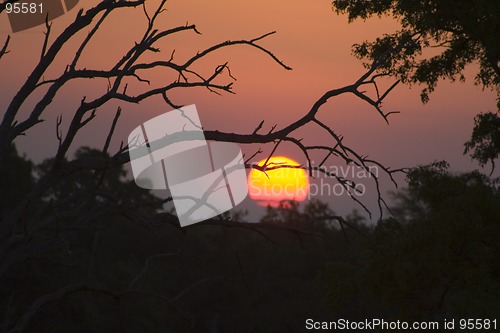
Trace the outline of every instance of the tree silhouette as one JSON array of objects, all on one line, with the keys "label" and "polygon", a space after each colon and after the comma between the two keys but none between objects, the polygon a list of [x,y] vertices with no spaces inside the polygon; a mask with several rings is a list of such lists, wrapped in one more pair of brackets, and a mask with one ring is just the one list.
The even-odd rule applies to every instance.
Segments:
[{"label": "tree silhouette", "polygon": [[[500,11],[500,3],[486,0],[474,1],[463,0],[459,1],[446,0],[438,1],[411,1],[401,0],[379,1],[334,0],[333,5],[337,13],[347,13],[350,21],[357,19],[365,19],[372,16],[390,15],[401,23],[402,29],[396,33],[383,35],[372,42],[366,41],[353,47],[354,54],[359,58],[370,61],[383,57],[384,60],[377,69],[379,73],[391,76],[406,84],[425,84],[420,97],[425,104],[429,99],[429,95],[436,87],[439,79],[456,80],[464,81],[464,68],[471,63],[479,63],[479,69],[474,82],[497,91],[498,113],[490,112],[478,115],[475,120],[475,125],[471,138],[465,145],[465,153],[472,152],[471,156],[483,166],[490,161],[494,171],[494,160],[498,157],[500,97],[500,44],[496,36],[500,33],[500,22],[496,13]],[[425,56],[425,52],[431,50],[437,54],[429,57]]]},{"label": "tree silhouette", "polygon": [[[500,4],[488,0],[472,1],[465,0],[459,1],[446,0],[440,1],[408,1],[404,0],[380,1],[334,0],[333,5],[338,13],[348,13],[350,21],[360,18],[365,19],[372,16],[390,15],[401,23],[403,29],[393,34],[385,35],[372,42],[364,42],[354,46],[354,54],[363,59],[374,59],[390,50],[385,63],[378,69],[382,72],[388,73],[409,84],[421,83],[427,86],[422,92],[422,100],[427,102],[429,93],[434,90],[439,79],[442,78],[451,80],[464,79],[462,72],[465,66],[474,62],[479,62],[480,68],[476,76],[476,83],[489,87],[496,88],[500,83],[500,45],[496,37],[500,32],[500,27],[497,14],[500,10]],[[439,54],[429,57],[422,57],[423,51],[431,48],[438,50]]]},{"label": "tree silhouette", "polygon": [[[44,40],[39,60],[20,88],[8,102],[0,126],[0,162],[7,178],[2,195],[7,198],[2,204],[0,230],[0,258],[1,308],[5,316],[0,326],[6,332],[37,331],[37,325],[66,332],[79,330],[68,318],[53,322],[48,319],[58,312],[73,318],[82,313],[96,321],[102,305],[127,299],[135,300],[137,304],[131,312],[150,310],[158,317],[158,311],[153,311],[155,301],[175,311],[168,316],[176,330],[201,325],[183,302],[189,293],[208,283],[231,282],[247,287],[253,282],[227,268],[227,255],[219,261],[210,257],[229,276],[220,276],[213,267],[199,273],[194,264],[183,270],[182,264],[161,271],[165,276],[174,269],[178,274],[169,285],[155,284],[159,289],[151,290],[140,282],[150,277],[150,271],[157,260],[181,257],[190,264],[196,257],[198,243],[185,243],[184,235],[211,235],[207,228],[222,228],[223,233],[253,230],[253,237],[260,237],[272,244],[267,233],[280,232],[287,237],[312,237],[323,240],[324,233],[282,223],[251,223],[214,219],[179,231],[177,218],[169,212],[159,211],[163,204],[172,198],[156,198],[124,178],[124,164],[129,162],[130,147],[123,144],[114,152],[111,143],[124,106],[119,106],[101,149],[80,148],[73,157],[69,153],[82,129],[92,125],[97,115],[110,103],[139,103],[160,96],[166,104],[174,108],[182,104],[171,99],[172,91],[199,86],[215,93],[232,93],[233,80],[228,63],[222,63],[209,70],[200,70],[198,65],[214,53],[230,47],[244,46],[256,49],[284,69],[291,69],[258,42],[271,36],[272,32],[250,39],[223,41],[181,60],[173,53],[155,61],[147,61],[147,55],[153,53],[162,54],[158,44],[169,36],[185,33],[199,33],[194,23],[162,30],[155,25],[165,8],[166,0],[162,0],[152,12],[144,0],[102,0],[90,9],[78,11],[74,20],[57,36],[52,36],[51,23],[47,22]],[[292,143],[302,152],[307,163],[299,166],[311,172],[321,172],[335,179],[362,208],[371,213],[355,195],[355,183],[327,170],[325,166],[334,159],[357,166],[370,173],[370,166],[377,166],[393,181],[393,174],[402,170],[393,170],[355,151],[332,128],[317,117],[323,105],[338,96],[348,94],[367,102],[387,121],[391,112],[384,112],[380,105],[395,85],[384,91],[378,89],[376,71],[384,63],[381,57],[373,61],[366,73],[349,85],[325,92],[303,116],[280,128],[263,131],[264,121],[246,133],[223,132],[215,129],[205,131],[205,139],[246,144],[273,145],[272,155],[282,142]],[[18,156],[13,145],[20,136],[30,135],[32,129],[40,125],[52,107],[52,103],[70,84],[87,81],[93,79],[108,81],[108,89],[96,97],[88,98],[83,90],[79,106],[58,116],[56,124],[57,150],[54,155],[36,167],[24,158]],[[89,68],[80,66],[84,58],[98,52],[89,46],[112,14],[119,14],[136,7],[143,7],[146,28],[143,35],[109,68]],[[321,145],[309,145],[296,132],[306,125],[312,125],[328,134],[329,138]],[[348,220],[331,214],[325,206],[309,207],[308,217],[327,222],[336,221],[342,228],[351,224]],[[63,61],[63,48],[77,39],[81,42],[61,73],[51,74],[55,64]],[[146,74],[161,69],[175,73],[176,79],[159,83],[148,82]],[[372,174],[376,186],[379,216],[387,205],[381,193],[378,177]],[[259,166],[251,161],[255,155],[245,161],[247,167],[264,171],[289,165]],[[10,40],[8,36],[0,50],[0,59],[13,54],[9,48]],[[119,332],[121,323],[115,320],[102,326]],[[313,152],[325,155],[319,164],[310,157]],[[239,250],[233,249],[229,254],[240,265]],[[227,238],[217,234],[214,241],[221,245]],[[0,14],[5,10],[5,4],[17,1],[9,0],[0,4]],[[214,250],[214,244],[203,243],[203,247]],[[66,133],[62,131],[62,122],[69,124]],[[135,244],[139,238],[146,239],[141,245]],[[128,320],[129,311],[119,314]],[[20,111],[26,107],[30,108],[27,115]],[[364,90],[373,86],[373,94]],[[219,250],[206,253],[219,255]]]},{"label": "tree silhouette", "polygon": [[2,176],[0,179],[0,185],[3,190],[0,193],[0,217],[4,218],[11,208],[29,192],[35,182],[34,175],[34,164],[25,157],[19,156],[16,148],[14,145],[10,145],[6,153],[6,163],[2,163],[0,166],[0,171]]},{"label": "tree silhouette", "polygon": [[464,154],[472,151],[471,157],[479,161],[481,166],[486,165],[489,161],[492,165],[490,176],[493,172],[495,167],[495,160],[499,158],[500,150],[500,104],[499,106],[499,110],[496,114],[491,112],[479,114],[475,118],[475,124],[471,138],[468,142],[465,143],[465,149]]},{"label": "tree silhouette", "polygon": [[498,261],[500,229],[498,223],[500,217],[498,184],[477,172],[454,175],[447,170],[448,166],[446,162],[437,162],[430,165],[417,167],[408,172],[408,193],[397,196],[399,203],[393,207],[394,216],[380,221],[370,235],[376,245],[376,251],[367,251],[354,263],[332,263],[324,273],[323,280],[329,290],[331,305],[341,313],[358,319],[369,314],[395,320],[415,321],[473,317],[494,318],[499,309],[496,300],[500,296]]}]

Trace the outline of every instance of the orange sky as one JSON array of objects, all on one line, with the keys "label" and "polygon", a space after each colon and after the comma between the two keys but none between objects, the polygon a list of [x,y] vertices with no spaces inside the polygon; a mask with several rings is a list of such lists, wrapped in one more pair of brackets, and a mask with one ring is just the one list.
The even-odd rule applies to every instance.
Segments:
[{"label": "orange sky", "polygon": [[[172,49],[176,48],[176,56],[181,59],[214,43],[231,39],[252,38],[273,30],[278,32],[261,43],[294,69],[287,72],[263,54],[244,46],[227,49],[208,59],[198,69],[211,73],[215,65],[228,61],[233,74],[238,79],[234,87],[236,95],[217,96],[204,90],[179,91],[172,96],[178,104],[196,104],[205,128],[250,133],[262,119],[266,120],[263,130],[269,130],[272,125],[283,126],[304,114],[325,91],[352,83],[363,71],[360,61],[351,56],[351,45],[397,29],[397,23],[388,18],[376,19],[348,24],[346,16],[338,16],[332,11],[329,0],[298,0],[286,1],[256,0],[248,1],[220,0],[214,1],[168,0],[168,11],[159,22],[165,27],[194,22],[203,35],[199,36],[188,32],[168,39],[160,46],[167,59]],[[447,159],[456,170],[465,170],[477,167],[462,155],[463,144],[469,137],[473,124],[473,117],[476,113],[495,110],[495,94],[472,85],[473,78],[469,74],[467,83],[440,83],[430,102],[425,106],[420,103],[418,86],[412,89],[402,86],[395,90],[384,105],[386,111],[399,110],[401,114],[392,116],[390,127],[371,109],[351,96],[332,101],[320,114],[320,118],[346,137],[345,142],[363,154],[367,154],[390,166],[399,167],[431,162],[436,159]],[[102,29],[82,63],[87,67],[108,65],[120,57],[122,52],[138,39],[145,24],[141,8],[114,16]],[[85,85],[73,85],[62,93],[46,116],[47,120],[18,141],[19,148],[37,161],[56,150],[55,118],[59,113],[67,114],[85,94],[90,97],[106,88],[106,82],[92,82]],[[37,59],[42,41],[42,29],[33,29],[28,32],[14,34],[11,46],[11,53],[0,61],[0,108],[4,108],[9,96],[15,93]],[[115,148],[140,123],[170,109],[157,99],[137,106],[121,103],[124,113],[115,138]],[[94,126],[83,131],[79,139],[80,144],[102,146],[105,135],[102,129],[108,127],[114,114],[114,106],[100,110]],[[75,9],[52,23],[55,34],[77,14]],[[289,156],[303,164],[303,156],[294,148],[284,145],[278,154]],[[3,15],[0,19],[0,35],[4,40],[8,27],[7,18]],[[319,139],[315,131],[303,130],[303,137],[311,142]],[[59,71],[66,63],[64,57],[56,61],[54,71]],[[164,73],[158,72],[147,77],[155,81],[165,77]],[[251,154],[258,147],[243,147],[244,152]],[[79,1],[89,6],[96,1]],[[267,152],[273,147],[263,147]]]}]

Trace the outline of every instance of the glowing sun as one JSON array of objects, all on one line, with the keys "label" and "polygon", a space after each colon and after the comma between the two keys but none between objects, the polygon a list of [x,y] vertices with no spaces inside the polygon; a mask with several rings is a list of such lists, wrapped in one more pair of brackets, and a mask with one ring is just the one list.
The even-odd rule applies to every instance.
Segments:
[{"label": "glowing sun", "polygon": [[[301,168],[293,168],[301,165],[294,160],[281,156],[271,157],[267,163],[267,170],[264,172],[253,168],[248,175],[248,188],[250,197],[260,205],[265,206],[278,206],[280,201],[287,200],[304,201],[307,197],[309,189],[309,179],[306,171]],[[262,167],[268,159],[264,159],[257,164]]]}]

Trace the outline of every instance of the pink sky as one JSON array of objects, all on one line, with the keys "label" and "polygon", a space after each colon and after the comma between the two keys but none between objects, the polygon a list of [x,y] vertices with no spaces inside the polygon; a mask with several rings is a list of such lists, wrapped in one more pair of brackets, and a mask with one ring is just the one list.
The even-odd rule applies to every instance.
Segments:
[{"label": "pink sky", "polygon": [[[264,130],[269,130],[272,125],[284,126],[306,113],[315,100],[328,90],[354,82],[364,70],[360,61],[351,56],[351,45],[396,30],[399,25],[390,18],[375,19],[348,24],[346,16],[338,16],[331,9],[330,1],[316,0],[273,1],[265,0],[243,1],[225,0],[214,1],[170,0],[167,4],[168,10],[161,19],[162,28],[188,23],[195,23],[203,35],[199,36],[189,32],[167,39],[161,45],[163,57],[168,58],[172,49],[176,49],[176,59],[182,59],[212,44],[230,39],[252,38],[276,29],[277,33],[261,42],[294,70],[286,71],[263,54],[244,46],[227,49],[208,59],[198,69],[211,73],[215,65],[228,61],[233,75],[237,77],[234,88],[236,95],[217,96],[205,90],[180,91],[172,96],[178,104],[196,104],[205,128],[244,133],[252,132],[259,122],[265,118]],[[427,105],[422,105],[419,98],[420,88],[400,86],[388,97],[384,106],[386,111],[398,110],[403,113],[391,117],[389,127],[375,111],[352,96],[340,98],[329,103],[320,114],[320,118],[345,137],[345,142],[361,154],[368,155],[394,168],[432,162],[437,159],[447,159],[455,170],[468,170],[478,167],[466,156],[462,156],[463,144],[470,135],[475,113],[495,110],[495,94],[473,85],[473,68],[466,83],[441,82]],[[56,150],[55,117],[72,111],[84,94],[90,97],[105,89],[106,82],[95,81],[90,83],[68,87],[54,102],[54,106],[45,116],[46,121],[17,141],[18,147],[30,157],[38,161]],[[114,17],[105,25],[92,46],[92,51],[85,54],[81,66],[109,66],[140,36],[145,23],[141,8]],[[28,32],[14,35],[8,56],[0,61],[0,108],[4,109],[9,97],[15,93],[37,59],[43,38],[41,29],[33,29]],[[170,109],[156,99],[137,106],[121,103],[124,113],[115,138],[114,147],[127,138],[129,132],[140,123]],[[101,146],[117,103],[99,111],[95,124],[82,132],[78,144]],[[53,32],[58,33],[77,14],[75,10],[54,21]],[[301,154],[294,148],[285,146],[277,154],[289,156],[300,162],[305,162]],[[303,137],[310,142],[318,141],[317,131],[303,130]],[[61,57],[54,66],[55,73],[63,68],[67,60]],[[167,74],[159,72],[151,74],[149,79],[161,81]],[[8,31],[7,18],[3,15],[0,19],[0,30]],[[259,147],[243,146],[243,151],[250,154]],[[79,2],[88,6],[96,1],[85,1]],[[6,32],[0,32],[0,37],[5,38]],[[268,146],[263,149],[268,152],[272,147]]]}]

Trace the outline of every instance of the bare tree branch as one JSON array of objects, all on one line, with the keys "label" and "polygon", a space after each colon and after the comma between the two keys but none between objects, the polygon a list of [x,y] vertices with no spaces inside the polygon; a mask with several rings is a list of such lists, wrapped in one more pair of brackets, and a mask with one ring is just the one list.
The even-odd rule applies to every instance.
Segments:
[{"label": "bare tree branch", "polygon": [[48,15],[47,13],[45,20],[45,24],[46,30],[44,33],[45,36],[41,52],[40,60],[42,60],[46,53],[46,51],[50,35],[51,29],[52,24],[50,22],[49,24]]},{"label": "bare tree branch", "polygon": [[7,50],[10,40],[10,36],[11,35],[7,36],[6,41],[5,41],[3,46],[0,50],[0,60],[5,54],[9,53],[8,48]]},{"label": "bare tree branch", "polygon": [[117,111],[113,120],[112,125],[110,129],[103,148],[103,154],[107,154],[109,146],[115,130],[117,123],[122,111],[121,107],[118,107]]}]

